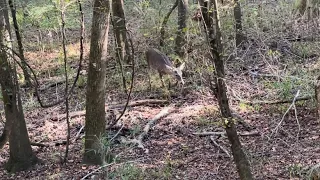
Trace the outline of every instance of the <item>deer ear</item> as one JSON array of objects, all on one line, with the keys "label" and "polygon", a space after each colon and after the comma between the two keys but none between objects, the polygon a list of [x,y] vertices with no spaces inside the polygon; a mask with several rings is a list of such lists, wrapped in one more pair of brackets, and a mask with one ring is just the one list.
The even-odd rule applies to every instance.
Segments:
[{"label": "deer ear", "polygon": [[165,67],[170,70],[174,70],[173,69],[172,67],[165,64]]},{"label": "deer ear", "polygon": [[182,63],[179,67],[180,70],[183,70],[185,66],[185,63]]}]

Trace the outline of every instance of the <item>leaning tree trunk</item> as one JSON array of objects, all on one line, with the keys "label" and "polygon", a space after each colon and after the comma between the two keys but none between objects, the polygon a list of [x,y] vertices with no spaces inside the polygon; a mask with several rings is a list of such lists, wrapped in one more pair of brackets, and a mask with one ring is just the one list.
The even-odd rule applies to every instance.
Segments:
[{"label": "leaning tree trunk", "polygon": [[185,37],[187,25],[187,16],[188,0],[178,0],[178,28],[176,40],[176,45],[175,50],[177,55],[181,58],[182,58],[185,56],[185,52],[184,47],[186,43]]},{"label": "leaning tree trunk", "polygon": [[163,20],[160,30],[160,47],[163,47],[164,45],[165,38],[165,34],[167,26],[167,23],[170,17],[170,16],[174,10],[178,5],[179,0],[176,0],[169,12],[167,13]]},{"label": "leaning tree trunk", "polygon": [[12,19],[15,31],[17,41],[18,45],[18,48],[21,59],[21,63],[24,76],[25,80],[25,85],[28,87],[32,85],[31,83],[31,79],[26,62],[26,60],[24,56],[24,51],[22,42],[22,38],[20,32],[18,23],[16,17],[16,9],[15,5],[12,0],[8,0],[12,16]]},{"label": "leaning tree trunk", "polygon": [[[228,102],[228,98],[226,93],[227,89],[224,81],[225,77],[224,66],[224,62],[221,56],[222,52],[223,52],[221,32],[220,24],[220,20],[218,14],[217,0],[212,0],[208,2],[209,7],[201,7],[206,9],[205,12],[207,12],[208,19],[207,24],[209,35],[208,35],[211,48],[211,52],[213,56],[212,60],[215,67],[216,73],[217,78],[215,78],[215,82],[216,86],[214,90],[218,99],[219,106],[220,108],[221,114],[224,120],[226,133],[231,144],[231,148],[234,159],[241,180],[249,180],[253,179],[250,168],[249,163],[243,151],[239,138],[237,134],[235,125]],[[216,22],[214,27],[213,19]],[[210,9],[214,9],[214,11],[209,11]]]},{"label": "leaning tree trunk", "polygon": [[14,172],[21,171],[25,170],[29,168],[33,165],[37,163],[38,159],[34,154],[31,147],[29,138],[24,117],[21,99],[18,86],[16,70],[13,63],[9,61],[4,45],[8,44],[10,40],[10,34],[9,21],[6,0],[0,0],[0,49],[0,81],[1,89],[3,100],[5,107],[5,115],[7,123],[9,123],[9,140],[10,156],[8,161],[5,166],[6,170],[10,172]]},{"label": "leaning tree trunk", "polygon": [[100,164],[104,163],[103,157],[105,152],[101,152],[101,148],[98,143],[99,139],[105,134],[106,121],[105,116],[105,91],[106,69],[107,54],[108,38],[109,27],[110,9],[110,0],[95,0],[94,2],[92,22],[91,35],[91,40],[89,60],[88,83],[87,87],[86,102],[85,132],[85,150],[83,158],[83,162],[87,164]]}]

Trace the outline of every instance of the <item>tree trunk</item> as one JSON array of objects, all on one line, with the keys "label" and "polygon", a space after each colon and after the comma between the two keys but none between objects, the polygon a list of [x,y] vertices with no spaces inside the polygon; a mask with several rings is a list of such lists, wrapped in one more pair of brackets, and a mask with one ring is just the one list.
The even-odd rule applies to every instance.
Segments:
[{"label": "tree trunk", "polygon": [[236,47],[238,47],[245,41],[245,37],[242,30],[242,17],[241,8],[239,0],[234,0],[235,5],[234,6],[234,16],[235,22],[236,38]]},{"label": "tree trunk", "polygon": [[185,56],[185,52],[184,47],[186,43],[185,37],[186,31],[187,16],[188,0],[178,0],[178,28],[176,40],[176,46],[175,50],[177,55],[181,58],[184,58]]},{"label": "tree trunk", "polygon": [[113,0],[112,3],[112,10],[113,14],[112,18],[114,34],[115,38],[116,50],[116,57],[118,61],[119,64],[122,77],[123,87],[126,94],[127,92],[126,81],[125,74],[123,68],[122,62],[126,61],[128,65],[130,60],[131,59],[127,56],[130,55],[129,46],[127,39],[126,32],[126,27],[124,11],[124,7],[123,0]]},{"label": "tree trunk", "polygon": [[104,136],[105,132],[106,125],[105,118],[105,91],[106,69],[107,54],[108,38],[109,27],[110,9],[110,0],[94,0],[93,15],[91,33],[91,40],[89,60],[88,81],[86,99],[85,135],[85,152],[83,158],[83,162],[89,164],[101,164],[105,162],[103,158],[104,152],[100,152],[99,145],[98,141],[100,137]]},{"label": "tree trunk", "polygon": [[9,140],[10,156],[8,161],[5,166],[6,170],[10,172],[14,172],[26,170],[39,161],[32,151],[24,117],[17,79],[17,75],[14,66],[10,62],[7,56],[6,48],[2,47],[1,46],[9,43],[10,36],[9,21],[6,0],[0,0],[0,19],[0,38],[1,43],[0,46],[1,48],[0,53],[0,82],[3,100],[5,107],[5,113],[6,121],[8,121],[10,130],[9,131]]},{"label": "tree trunk", "polygon": [[127,38],[126,31],[127,33],[126,25],[124,9],[124,4],[123,0],[113,0],[112,2],[113,22],[113,27],[116,39],[117,47],[117,52],[121,58],[121,60],[123,60],[129,64],[130,58],[128,57],[130,54],[129,44],[127,40]]},{"label": "tree trunk", "polygon": [[[208,4],[209,6],[207,10],[205,10],[209,15],[207,27],[209,28],[209,41],[211,48],[211,52],[213,56],[212,60],[215,67],[216,73],[217,78],[215,78],[216,89],[215,89],[221,113],[224,120],[226,133],[231,144],[231,148],[234,159],[241,180],[248,180],[253,179],[250,168],[249,163],[244,153],[238,136],[236,130],[234,122],[228,102],[228,98],[226,93],[227,89],[224,80],[225,76],[224,67],[224,62],[221,56],[223,51],[221,31],[218,13],[217,0],[212,0]],[[216,11],[207,11],[210,9],[214,9]],[[215,28],[214,25],[213,20],[215,20]]]}]

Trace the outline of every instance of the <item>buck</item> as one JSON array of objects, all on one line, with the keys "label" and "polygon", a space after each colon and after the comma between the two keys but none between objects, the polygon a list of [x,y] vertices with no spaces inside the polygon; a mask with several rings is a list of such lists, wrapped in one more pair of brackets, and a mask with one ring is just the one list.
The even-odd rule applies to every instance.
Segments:
[{"label": "buck", "polygon": [[[184,85],[184,81],[182,75],[182,71],[185,65],[185,63],[182,63],[179,67],[175,67],[168,57],[164,54],[158,50],[154,48],[153,48],[146,50],[146,59],[148,64],[149,72],[151,68],[158,71],[161,80],[162,86],[163,87],[164,87],[163,76],[164,75],[166,74],[169,75],[177,80],[177,83],[180,82]],[[150,73],[148,73],[149,77],[149,83],[151,89]]]}]

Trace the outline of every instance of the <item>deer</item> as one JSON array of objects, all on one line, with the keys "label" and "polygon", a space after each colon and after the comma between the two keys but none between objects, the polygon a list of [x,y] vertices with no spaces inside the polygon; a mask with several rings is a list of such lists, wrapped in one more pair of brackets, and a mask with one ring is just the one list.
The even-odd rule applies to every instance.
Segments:
[{"label": "deer", "polygon": [[[164,86],[163,75],[169,75],[177,80],[177,85],[180,81],[183,85],[184,83],[184,81],[182,75],[182,70],[184,69],[185,65],[185,63],[182,63],[179,67],[175,67],[169,58],[170,57],[168,57],[157,49],[153,48],[151,48],[146,51],[146,58],[148,65],[148,69],[149,69],[148,73],[149,79],[149,86],[151,90],[150,70],[153,69],[158,71],[161,80],[162,86],[163,88]],[[170,86],[170,80],[169,82],[169,88]]]}]

